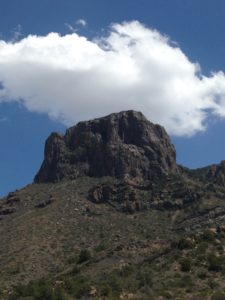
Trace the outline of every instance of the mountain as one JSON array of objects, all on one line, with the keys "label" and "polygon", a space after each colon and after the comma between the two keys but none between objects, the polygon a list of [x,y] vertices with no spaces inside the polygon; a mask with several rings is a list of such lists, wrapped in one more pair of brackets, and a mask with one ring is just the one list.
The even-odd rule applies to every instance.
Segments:
[{"label": "mountain", "polygon": [[140,112],[124,111],[101,118],[80,123],[68,129],[64,135],[54,133],[46,140],[43,163],[32,184],[10,193],[0,201],[0,298],[5,300],[86,299],[201,299],[207,300],[224,299],[225,261],[225,206],[224,163],[193,170],[177,165],[175,149],[163,127],[151,123]]},{"label": "mountain", "polygon": [[45,158],[40,170],[36,176],[34,182],[38,183],[43,182],[57,182],[66,179],[75,179],[79,177],[86,176],[97,177],[110,176],[122,179],[127,178],[133,178],[138,181],[149,180],[154,180],[169,172],[177,173],[178,169],[176,163],[176,155],[174,147],[170,142],[169,138],[163,127],[153,124],[146,119],[142,113],[133,111],[126,111],[90,121],[82,122],[67,130],[64,136],[54,133],[47,139],[45,147]]}]

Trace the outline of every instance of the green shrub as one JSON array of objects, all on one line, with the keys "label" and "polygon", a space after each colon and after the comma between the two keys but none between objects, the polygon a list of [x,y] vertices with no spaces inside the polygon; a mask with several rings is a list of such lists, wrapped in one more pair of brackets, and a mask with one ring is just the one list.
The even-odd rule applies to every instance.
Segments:
[{"label": "green shrub", "polygon": [[186,238],[183,238],[179,240],[178,245],[177,244],[178,249],[182,250],[187,249],[189,249],[193,247],[193,243],[190,239]]},{"label": "green shrub", "polygon": [[201,238],[202,236],[202,240],[209,242],[211,242],[215,240],[216,234],[213,232],[209,230],[206,230],[202,233]]},{"label": "green shrub", "polygon": [[173,299],[173,294],[172,296],[171,292],[167,291],[161,291],[160,295],[166,299]]},{"label": "green shrub", "polygon": [[106,285],[110,286],[112,290],[114,293],[118,293],[121,292],[122,288],[123,280],[122,280],[120,275],[117,269],[106,276],[100,278],[101,283]]},{"label": "green shrub", "polygon": [[209,191],[216,192],[216,189],[213,183],[208,183],[206,186],[206,190]]},{"label": "green shrub", "polygon": [[67,261],[70,265],[71,264],[77,263],[78,257],[76,256],[72,256],[68,258]]},{"label": "green shrub", "polygon": [[191,269],[191,260],[189,258],[185,258],[181,260],[180,263],[181,271],[184,272],[189,272]]},{"label": "green shrub", "polygon": [[186,276],[182,276],[181,278],[177,278],[175,279],[174,277],[174,286],[181,288],[189,288],[193,286],[192,278],[188,275],[184,275]]},{"label": "green shrub", "polygon": [[209,244],[205,242],[201,242],[197,247],[196,251],[196,255],[200,255],[205,254],[205,253],[208,248]]},{"label": "green shrub", "polygon": [[83,276],[78,276],[74,277],[66,278],[65,283],[65,290],[71,295],[78,298],[84,297],[88,295],[91,289],[91,284],[88,278]]},{"label": "green shrub", "polygon": [[99,252],[103,251],[107,248],[105,243],[101,243],[97,246],[96,246],[94,250],[97,252]]},{"label": "green shrub", "polygon": [[123,267],[122,267],[119,272],[120,276],[123,277],[127,277],[133,273],[134,271],[133,267],[128,265]]},{"label": "green shrub", "polygon": [[103,285],[102,287],[101,285],[100,291],[100,295],[104,297],[106,297],[111,293],[111,289],[109,285]]},{"label": "green shrub", "polygon": [[207,282],[208,286],[212,289],[216,289],[218,286],[218,284],[213,278],[209,278]]},{"label": "green shrub", "polygon": [[211,300],[225,300],[225,294],[222,292],[218,291],[216,292],[212,295]]},{"label": "green shrub", "polygon": [[87,249],[83,249],[79,252],[81,253],[79,254],[77,263],[80,264],[89,260],[90,260],[91,256],[91,254]]},{"label": "green shrub", "polygon": [[42,279],[42,280],[33,281],[26,286],[19,286],[16,288],[14,293],[10,295],[9,299],[12,300],[66,300],[66,298],[63,290],[61,289],[53,289],[50,282],[46,280]]},{"label": "green shrub", "polygon": [[152,273],[150,269],[146,269],[144,270],[140,270],[137,275],[136,279],[138,280],[139,286],[140,288],[146,286],[152,286]]},{"label": "green shrub", "polygon": [[205,271],[201,271],[197,273],[198,278],[202,280],[206,279],[207,277],[207,273]]},{"label": "green shrub", "polygon": [[215,271],[217,272],[222,270],[223,266],[223,261],[221,257],[214,255],[216,254],[210,253],[212,254],[209,254],[207,258],[208,262],[208,270],[211,271]]}]

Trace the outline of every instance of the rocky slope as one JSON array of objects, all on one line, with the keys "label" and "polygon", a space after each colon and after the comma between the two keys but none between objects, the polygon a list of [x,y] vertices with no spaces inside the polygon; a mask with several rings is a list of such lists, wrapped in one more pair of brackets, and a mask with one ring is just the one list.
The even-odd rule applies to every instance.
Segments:
[{"label": "rocky slope", "polygon": [[225,208],[224,163],[196,170],[189,170],[176,164],[176,152],[166,132],[161,126],[152,124],[140,112],[128,111],[81,123],[67,130],[64,136],[54,132],[46,141],[44,161],[32,184],[18,191],[11,193],[0,201],[0,300],[53,300],[98,299],[104,300],[133,299],[191,299],[214,300],[223,297],[225,274]]},{"label": "rocky slope", "polygon": [[193,170],[189,170],[187,169],[183,171],[186,172],[190,174],[191,176],[196,178],[201,179],[201,181],[214,184],[225,187],[225,162],[224,160],[219,163],[220,164],[215,164]]}]

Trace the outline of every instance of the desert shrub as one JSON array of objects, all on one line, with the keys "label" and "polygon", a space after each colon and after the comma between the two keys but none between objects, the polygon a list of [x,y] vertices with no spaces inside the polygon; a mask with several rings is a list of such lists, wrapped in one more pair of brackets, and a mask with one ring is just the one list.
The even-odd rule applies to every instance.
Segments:
[{"label": "desert shrub", "polygon": [[205,230],[202,234],[201,236],[202,240],[206,241],[207,242],[211,242],[215,240],[216,234],[213,232],[209,230]]},{"label": "desert shrub", "polygon": [[223,249],[224,251],[223,246],[222,244],[217,244],[216,246],[216,250],[220,252],[221,253],[223,253]]},{"label": "desert shrub", "polygon": [[206,279],[207,277],[207,273],[204,271],[199,271],[197,274],[198,278],[202,280]]},{"label": "desert shrub", "polygon": [[174,279],[174,281],[173,285],[180,288],[189,288],[193,286],[193,283],[191,277],[188,275],[184,275],[186,276],[181,276],[183,277],[179,278]]},{"label": "desert shrub", "polygon": [[108,295],[111,293],[111,289],[109,285],[104,285],[100,287],[100,295],[104,297],[110,296]]},{"label": "desert shrub", "polygon": [[139,286],[140,288],[144,286],[152,286],[152,273],[150,269],[143,269],[145,270],[140,270],[137,274],[136,279],[138,280]]},{"label": "desert shrub", "polygon": [[198,244],[196,251],[196,254],[199,255],[205,254],[205,253],[208,248],[209,244],[204,241],[205,242],[200,242],[202,243]]},{"label": "desert shrub", "polygon": [[172,241],[170,247],[171,245],[171,249],[176,249],[178,246],[178,242],[174,240]]},{"label": "desert shrub", "polygon": [[189,258],[185,258],[181,260],[180,263],[180,267],[182,272],[189,272],[191,269],[191,260]]},{"label": "desert shrub", "polygon": [[225,294],[222,292],[218,291],[216,292],[212,295],[211,300],[225,300]]},{"label": "desert shrub", "polygon": [[20,271],[20,266],[18,265],[14,265],[16,266],[11,267],[9,271],[9,272],[11,275],[15,275],[19,273]]},{"label": "desert shrub", "polygon": [[94,250],[97,252],[99,252],[103,251],[107,248],[105,243],[100,243],[100,244],[96,246]]},{"label": "desert shrub", "polygon": [[117,275],[111,274],[108,279],[109,280],[107,280],[114,291],[120,291],[121,289],[122,284],[121,279],[116,276]]},{"label": "desert shrub", "polygon": [[10,295],[9,300],[44,300],[42,299],[49,300],[66,300],[66,298],[63,290],[61,289],[53,289],[50,282],[47,280],[41,279],[43,280],[40,280],[34,281],[25,286],[19,286],[16,288],[14,293]]},{"label": "desert shrub", "polygon": [[206,189],[207,191],[216,192],[216,189],[214,184],[213,183],[209,183],[206,185]]},{"label": "desert shrub", "polygon": [[70,273],[70,274],[74,275],[78,275],[80,273],[80,269],[78,265],[74,265]]},{"label": "desert shrub", "polygon": [[79,298],[84,297],[88,295],[91,289],[91,284],[88,278],[83,276],[75,276],[77,277],[72,277],[66,278],[65,283],[65,288],[68,293],[73,296]]},{"label": "desert shrub", "polygon": [[189,249],[193,247],[193,243],[190,239],[186,238],[181,238],[178,243],[177,247],[179,247],[177,248],[181,250],[188,249]]},{"label": "desert shrub", "polygon": [[19,297],[18,300],[36,300],[31,296],[26,296],[24,297]]},{"label": "desert shrub", "polygon": [[171,292],[167,291],[161,291],[160,294],[163,298],[164,296],[164,299],[173,299],[173,294],[172,296]]},{"label": "desert shrub", "polygon": [[72,256],[68,258],[67,261],[70,265],[71,264],[77,263],[78,257],[76,256]]},{"label": "desert shrub", "polygon": [[223,261],[222,257],[216,256],[216,255],[212,253],[210,254],[209,254],[207,258],[208,262],[208,270],[211,271],[215,271],[217,272],[222,270],[223,266]]},{"label": "desert shrub", "polygon": [[134,270],[132,266],[126,265],[127,266],[123,266],[120,270],[119,273],[121,277],[127,277],[132,274]]},{"label": "desert shrub", "polygon": [[80,264],[89,260],[90,260],[91,256],[91,252],[90,254],[89,250],[85,249],[82,249],[79,254],[77,263]]},{"label": "desert shrub", "polygon": [[209,278],[207,282],[207,284],[211,289],[215,289],[218,288],[218,283],[213,279],[215,278]]},{"label": "desert shrub", "polygon": [[102,299],[115,300],[119,299],[119,295],[120,295],[122,291],[122,287],[124,287],[125,283],[125,281],[120,276],[119,274],[116,270],[112,272],[111,273],[102,275],[94,280],[91,284],[92,287],[96,287],[98,292],[98,296]]}]

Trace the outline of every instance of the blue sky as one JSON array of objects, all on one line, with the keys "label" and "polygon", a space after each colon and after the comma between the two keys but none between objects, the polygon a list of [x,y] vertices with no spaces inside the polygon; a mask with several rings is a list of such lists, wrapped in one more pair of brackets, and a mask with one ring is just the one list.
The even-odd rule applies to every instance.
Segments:
[{"label": "blue sky", "polygon": [[[172,140],[176,147],[177,151],[178,162],[186,166],[194,168],[218,162],[225,158],[225,121],[222,104],[216,108],[217,97],[223,98],[223,75],[219,76],[217,72],[225,72],[225,2],[221,0],[163,0],[125,0],[121,1],[85,0],[80,1],[68,0],[64,1],[42,0],[38,1],[30,0],[0,0],[0,40],[5,41],[6,45],[7,57],[2,54],[0,45],[0,99],[2,91],[7,88],[7,95],[0,100],[0,137],[1,142],[0,153],[0,197],[10,191],[32,182],[33,178],[39,167],[43,158],[44,141],[51,131],[64,131],[66,127],[86,118],[103,115],[107,110],[107,104],[94,100],[93,104],[84,100],[89,94],[73,92],[72,97],[77,98],[81,97],[81,102],[86,102],[83,106],[78,102],[69,115],[71,98],[70,89],[59,91],[65,94],[67,110],[59,100],[46,103],[47,95],[53,96],[46,87],[45,92],[35,98],[35,102],[30,101],[30,93],[38,94],[38,89],[27,77],[23,68],[20,64],[24,57],[32,48],[32,43],[39,43],[40,39],[27,41],[26,52],[19,52],[12,57],[10,43],[19,43],[29,35],[48,37],[40,46],[43,52],[46,43],[55,43],[62,48],[66,55],[71,55],[65,45],[79,46],[82,42],[81,35],[92,41],[96,38],[102,38],[112,47],[116,47],[121,40],[122,35],[119,31],[143,33],[145,27],[149,30],[146,36],[151,46],[163,47],[170,54],[172,47],[178,47],[189,61],[184,61],[180,52],[176,58],[180,67],[177,71],[183,70],[183,66],[192,68],[196,61],[201,67],[201,76],[212,77],[211,72],[217,73],[213,79],[214,91],[208,81],[204,82],[204,96],[198,106],[204,107],[200,112],[207,112],[207,118],[203,118],[201,114],[196,117],[196,107],[192,105],[192,111],[188,111],[187,118],[182,117],[180,128],[178,123],[172,122],[173,115],[162,114],[163,106],[159,106],[153,115],[147,109],[152,110],[155,106],[147,101],[140,104],[140,109],[148,116],[161,123],[169,130]],[[45,75],[49,82],[49,86],[54,85],[53,81],[64,77],[55,77],[53,69],[59,71],[70,79],[68,72],[62,71],[61,64],[53,67],[48,65],[41,72],[39,77],[31,73],[32,78],[40,78]],[[91,64],[99,58],[99,48],[95,54],[92,42],[90,49],[89,58]],[[139,97],[146,91],[151,96],[151,90],[146,84],[141,95],[139,86],[131,92]],[[89,73],[83,82],[81,73],[76,73],[80,84],[90,84],[89,80],[93,80]],[[76,44],[71,38],[67,41],[59,36],[73,35],[73,29],[78,38]],[[176,102],[171,101],[162,105],[169,110],[177,109]],[[204,106],[205,94],[210,95],[215,98],[214,102]],[[117,41],[106,39],[110,33],[117,32]],[[118,88],[118,97],[131,97],[129,93],[123,93]],[[134,59],[134,64],[145,58],[147,63],[150,57],[142,56]],[[124,52],[119,48],[119,57],[115,57],[115,62],[124,57]],[[111,28],[111,23],[122,24],[128,22],[126,26]],[[158,30],[159,36],[151,38],[148,34],[152,34],[154,29]],[[79,49],[82,58],[84,49],[89,48],[88,43]],[[141,69],[144,75],[152,71],[150,67]],[[39,69],[36,62],[31,66],[36,74]],[[108,107],[113,111],[121,107],[116,104]],[[140,48],[131,49],[133,58]],[[51,32],[59,33],[58,37],[48,36]],[[163,40],[164,35],[169,36],[171,40],[167,42]],[[151,87],[158,84],[159,79],[156,78]],[[129,102],[125,102],[121,108],[129,107]],[[130,25],[133,20],[137,20],[138,24]],[[113,79],[115,70],[110,70]],[[61,62],[69,64],[69,59]],[[15,65],[10,63],[17,58]],[[56,60],[60,61],[61,56],[57,56]],[[202,82],[198,82],[197,85],[202,87]],[[156,93],[159,97],[161,102],[162,95]],[[86,20],[85,24],[77,20]],[[48,47],[48,51],[56,50]],[[192,76],[190,80],[198,80]],[[98,86],[100,94],[102,86]],[[138,104],[131,107],[139,108]],[[187,105],[188,100],[182,104]],[[34,50],[38,53],[37,46]],[[172,70],[168,69],[168,75]],[[105,57],[106,53],[101,54]]]}]

